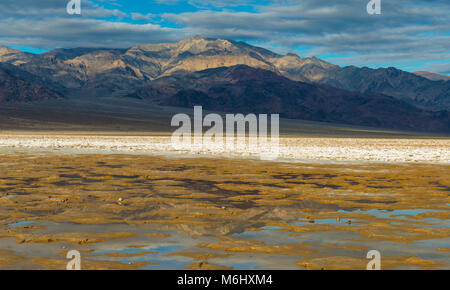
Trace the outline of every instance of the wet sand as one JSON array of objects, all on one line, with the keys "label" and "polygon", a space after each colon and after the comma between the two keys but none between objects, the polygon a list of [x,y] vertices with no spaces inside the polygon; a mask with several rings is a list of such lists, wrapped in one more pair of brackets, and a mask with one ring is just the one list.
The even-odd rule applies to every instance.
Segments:
[{"label": "wet sand", "polygon": [[[450,269],[450,185],[447,141],[431,140],[423,146],[425,152],[435,152],[433,156],[416,160],[386,163],[379,159],[351,158],[352,163],[330,162],[269,162],[245,158],[202,157],[180,158],[184,155],[160,156],[138,152],[132,155],[119,151],[114,154],[77,151],[51,150],[31,150],[23,146],[3,148],[0,159],[0,269],[65,269],[67,251],[75,249],[82,253],[82,269],[365,269],[367,262],[366,255],[369,250],[378,250],[382,253],[382,269]],[[406,144],[396,140],[392,145],[414,150],[421,147],[416,141]]]}]

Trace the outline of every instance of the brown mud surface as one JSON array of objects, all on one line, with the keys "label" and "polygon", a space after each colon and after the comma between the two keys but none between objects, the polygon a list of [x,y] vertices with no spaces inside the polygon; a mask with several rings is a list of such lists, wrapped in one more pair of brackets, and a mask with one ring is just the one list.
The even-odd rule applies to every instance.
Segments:
[{"label": "brown mud surface", "polygon": [[81,251],[83,269],[365,269],[368,262],[366,255],[369,250],[378,250],[382,253],[382,269],[450,269],[450,175],[450,164],[317,164],[285,163],[213,158],[175,158],[129,155],[37,155],[25,154],[0,154],[0,269],[65,269],[68,259],[64,258],[69,249]]}]

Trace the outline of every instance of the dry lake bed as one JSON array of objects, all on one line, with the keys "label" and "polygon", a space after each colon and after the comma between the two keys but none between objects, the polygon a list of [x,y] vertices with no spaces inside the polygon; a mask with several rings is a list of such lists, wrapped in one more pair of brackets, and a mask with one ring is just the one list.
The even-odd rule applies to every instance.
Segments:
[{"label": "dry lake bed", "polygon": [[170,136],[99,136],[32,134],[0,134],[0,269],[66,269],[66,253],[71,250],[80,251],[82,269],[365,269],[369,261],[366,257],[368,250],[378,250],[381,254],[381,269],[450,269],[450,139],[313,138],[282,137],[279,159],[272,161],[258,160],[256,151],[243,154],[205,149],[198,152],[176,151],[170,148]]}]

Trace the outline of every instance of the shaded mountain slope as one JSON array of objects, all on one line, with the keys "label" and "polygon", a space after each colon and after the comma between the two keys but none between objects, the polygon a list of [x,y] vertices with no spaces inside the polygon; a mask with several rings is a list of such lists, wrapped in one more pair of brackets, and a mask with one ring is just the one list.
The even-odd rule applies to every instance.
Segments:
[{"label": "shaded mountain slope", "polygon": [[12,65],[0,63],[0,102],[9,102],[13,103],[20,102],[38,101],[62,98],[62,95],[46,86],[44,82],[37,77],[27,72],[23,71]]},{"label": "shaded mountain slope", "polygon": [[375,69],[365,68],[359,68],[352,66],[334,69],[325,72],[323,78],[317,80],[316,83],[325,84],[352,91],[380,93],[386,94],[408,102],[414,105],[430,109],[441,110],[450,110],[450,82],[438,81],[432,81],[423,77],[397,69],[392,67]]},{"label": "shaded mountain slope", "polygon": [[398,129],[447,132],[450,130],[449,113],[445,111],[439,112],[427,111],[413,106],[403,101],[381,94],[352,92],[321,85],[317,85],[294,81],[267,70],[257,69],[246,66],[233,66],[235,67],[210,69],[193,73],[180,73],[157,80],[150,85],[141,88],[127,97],[145,99],[158,104],[169,106],[191,107],[195,105],[202,105],[206,110],[240,113],[279,113],[281,117],[296,119],[327,122],[334,122],[346,124]]}]

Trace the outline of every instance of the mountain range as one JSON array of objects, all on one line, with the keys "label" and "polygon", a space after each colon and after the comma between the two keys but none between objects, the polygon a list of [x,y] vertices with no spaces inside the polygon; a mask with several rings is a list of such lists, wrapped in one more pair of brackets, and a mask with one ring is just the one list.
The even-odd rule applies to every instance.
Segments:
[{"label": "mountain range", "polygon": [[150,85],[141,88],[126,97],[142,99],[164,106],[191,107],[199,104],[209,111],[217,111],[251,113],[278,113],[283,118],[308,120],[332,123],[341,123],[384,128],[429,131],[446,131],[450,120],[448,111],[435,112],[423,110],[403,101],[383,94],[352,92],[337,88],[294,81],[271,71],[255,68],[244,65],[215,68],[191,73],[181,72],[156,80]]},{"label": "mountain range", "polygon": [[40,54],[32,54],[4,47],[0,48],[0,101],[15,102],[84,97],[99,98],[103,96],[132,97],[165,106],[190,106],[194,103],[201,104],[210,109],[220,111],[277,112],[288,118],[333,122],[389,128],[418,130],[449,131],[448,111],[450,107],[450,81],[431,74],[406,72],[392,67],[375,69],[354,66],[340,67],[314,57],[302,58],[294,54],[281,55],[262,48],[231,40],[195,37],[173,43],[137,45],[128,49],[77,48],[71,49],[56,49]]}]

